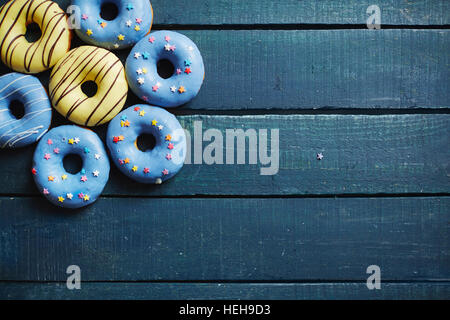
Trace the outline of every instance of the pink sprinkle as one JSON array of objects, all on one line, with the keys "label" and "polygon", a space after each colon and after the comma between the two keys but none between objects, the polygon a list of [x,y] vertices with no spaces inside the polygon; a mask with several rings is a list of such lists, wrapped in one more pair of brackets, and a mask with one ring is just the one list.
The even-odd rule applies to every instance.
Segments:
[{"label": "pink sprinkle", "polygon": [[125,162],[121,159],[117,160],[119,161],[119,164],[123,165],[124,163]]},{"label": "pink sprinkle", "polygon": [[171,40],[170,36],[165,36],[165,41],[168,42]]},{"label": "pink sprinkle", "polygon": [[182,72],[182,70],[181,69],[177,69],[176,71],[177,75],[181,74]]},{"label": "pink sprinkle", "polygon": [[152,88],[153,91],[155,92],[160,88],[156,85],[154,85]]},{"label": "pink sprinkle", "polygon": [[165,169],[162,171],[163,175],[168,175],[169,173],[170,172],[166,169]]},{"label": "pink sprinkle", "polygon": [[88,18],[89,17],[85,14],[83,14],[82,17],[83,20],[87,20]]},{"label": "pink sprinkle", "polygon": [[172,150],[174,147],[175,146],[171,143],[170,144],[169,142],[168,149]]},{"label": "pink sprinkle", "polygon": [[136,22],[139,24],[141,24],[142,20],[141,18],[136,18]]},{"label": "pink sprinkle", "polygon": [[79,193],[78,196],[78,198],[83,199],[84,198],[84,194],[83,193]]},{"label": "pink sprinkle", "polygon": [[142,98],[144,101],[148,101],[149,100],[147,96],[143,96]]},{"label": "pink sprinkle", "polygon": [[53,143],[54,142],[50,139],[48,139],[47,143],[48,145],[52,145]]},{"label": "pink sprinkle", "polygon": [[87,177],[86,176],[82,176],[81,179],[82,182],[86,182],[87,181]]},{"label": "pink sprinkle", "polygon": [[60,150],[59,148],[56,148],[53,150],[55,154],[59,154]]},{"label": "pink sprinkle", "polygon": [[45,154],[44,159],[49,160],[51,158],[50,154]]},{"label": "pink sprinkle", "polygon": [[167,160],[171,160],[172,158],[171,154],[167,154],[166,157]]},{"label": "pink sprinkle", "polygon": [[171,47],[170,45],[170,50],[173,51],[175,51],[176,47],[177,46],[173,45]]},{"label": "pink sprinkle", "polygon": [[144,173],[147,174],[150,172],[149,168],[144,168]]},{"label": "pink sprinkle", "polygon": [[154,43],[155,39],[152,35],[149,39],[149,42]]},{"label": "pink sprinkle", "polygon": [[44,188],[43,190],[43,194],[46,195],[50,194],[49,193],[48,189]]}]

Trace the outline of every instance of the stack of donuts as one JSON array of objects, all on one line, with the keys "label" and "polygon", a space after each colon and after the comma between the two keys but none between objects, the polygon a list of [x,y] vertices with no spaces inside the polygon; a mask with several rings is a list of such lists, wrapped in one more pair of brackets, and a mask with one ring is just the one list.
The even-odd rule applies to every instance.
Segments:
[{"label": "stack of donuts", "polygon": [[[101,194],[109,178],[111,160],[124,175],[141,183],[159,184],[171,178],[182,168],[186,154],[186,139],[184,131],[176,117],[164,109],[180,106],[192,100],[200,90],[205,74],[202,57],[195,43],[180,33],[169,31],[150,32],[153,20],[153,10],[149,0],[72,0],[69,15],[61,9],[57,3],[49,0],[10,0],[0,7],[0,52],[2,63],[15,72],[0,76],[0,148],[19,148],[38,142],[34,153],[31,171],[39,192],[55,205],[70,208],[79,208],[93,203]],[[82,169],[76,173],[70,173],[64,168],[63,159],[70,155],[78,155],[82,160]],[[141,152],[136,141],[144,134],[152,134],[156,143],[153,149]],[[75,125],[65,125],[51,128],[52,108]],[[33,42],[26,40],[27,28],[32,24],[37,24],[41,32],[40,38]],[[122,110],[128,95],[128,87],[143,103]],[[106,146],[96,133],[86,128],[104,125],[109,122],[106,138]],[[163,78],[158,72],[158,64],[162,61],[168,62],[173,68],[173,72]],[[45,88],[34,74],[50,70],[49,86]],[[24,117],[16,117],[10,108],[15,101],[24,105]],[[124,65],[111,50],[131,49]],[[71,50],[72,30],[86,44]],[[115,12],[115,18],[104,19],[104,5],[110,6]],[[87,95],[82,87],[89,82],[96,88],[94,95]]]}]

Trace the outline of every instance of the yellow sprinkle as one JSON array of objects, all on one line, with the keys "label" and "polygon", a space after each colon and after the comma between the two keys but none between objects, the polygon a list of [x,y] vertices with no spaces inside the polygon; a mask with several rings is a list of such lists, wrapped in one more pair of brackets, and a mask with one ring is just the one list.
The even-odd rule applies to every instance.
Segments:
[{"label": "yellow sprinkle", "polygon": [[156,126],[157,125],[157,121],[155,120],[153,120],[152,123],[153,126]]},{"label": "yellow sprinkle", "polygon": [[117,40],[123,41],[125,38],[125,36],[121,34],[119,34],[117,38],[119,39]]},{"label": "yellow sprinkle", "polygon": [[67,174],[66,176],[65,174],[61,176],[62,180],[66,180],[67,178]]},{"label": "yellow sprinkle", "polygon": [[63,197],[59,196],[58,199],[59,202],[63,203],[65,199]]},{"label": "yellow sprinkle", "polygon": [[137,31],[140,31],[140,28],[137,24],[134,29]]},{"label": "yellow sprinkle", "polygon": [[145,74],[147,74],[148,70],[146,68],[142,68],[142,72]]},{"label": "yellow sprinkle", "polygon": [[87,29],[86,34],[89,36],[91,36],[93,33],[91,29]]},{"label": "yellow sprinkle", "polygon": [[133,166],[132,170],[135,172],[139,169],[138,168],[137,166]]},{"label": "yellow sprinkle", "polygon": [[73,145],[74,143],[74,139],[69,139],[68,143]]}]

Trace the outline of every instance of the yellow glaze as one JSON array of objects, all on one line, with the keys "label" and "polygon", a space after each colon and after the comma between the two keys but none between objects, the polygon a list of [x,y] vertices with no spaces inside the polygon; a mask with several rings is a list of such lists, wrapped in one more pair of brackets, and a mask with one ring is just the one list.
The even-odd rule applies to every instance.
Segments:
[{"label": "yellow glaze", "polygon": [[[55,2],[46,0],[12,0],[3,5],[0,9],[0,49],[1,59],[5,65],[18,72],[32,74],[41,72],[49,69],[55,65],[61,57],[65,55],[70,48],[71,36],[66,15]],[[41,30],[42,35],[40,39],[32,43],[28,42],[25,37],[27,26],[33,22],[38,24]]]},{"label": "yellow glaze", "polygon": [[[123,65],[119,59],[112,53],[102,48],[90,46],[83,46],[72,50],[65,55],[55,66],[50,76],[49,91],[53,107],[61,114],[74,123],[84,126],[97,126],[108,122],[116,115],[120,112],[126,100],[128,89],[127,82]],[[91,97],[86,96],[80,87],[86,81],[94,81],[97,85],[97,91],[95,95]]]}]

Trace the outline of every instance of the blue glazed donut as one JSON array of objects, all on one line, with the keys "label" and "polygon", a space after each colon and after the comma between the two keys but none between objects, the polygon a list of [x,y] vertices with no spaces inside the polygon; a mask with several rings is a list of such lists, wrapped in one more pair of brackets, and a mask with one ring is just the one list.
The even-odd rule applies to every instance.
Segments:
[{"label": "blue glazed donut", "polygon": [[[33,76],[16,73],[10,73],[0,77],[0,148],[19,148],[33,143],[39,140],[47,131],[51,123],[51,105],[46,91],[38,79]],[[14,101],[20,101],[24,106],[24,115],[21,119],[17,119],[10,111],[9,106]]]},{"label": "blue glazed donut", "polygon": [[[110,122],[107,133],[107,145],[113,161],[122,173],[138,182],[160,184],[174,176],[183,166],[186,155],[186,137],[183,129],[175,116],[174,116],[162,108],[145,105],[135,105],[123,111]],[[137,138],[143,134],[151,134],[155,138],[156,144],[152,150],[148,150],[144,152],[138,149],[137,144]]]},{"label": "blue glazed donut", "polygon": [[[83,207],[92,203],[100,196],[109,178],[110,165],[106,151],[100,138],[92,131],[73,125],[67,125],[54,128],[48,132],[38,144],[34,154],[32,172],[35,182],[39,190],[49,201],[58,206],[70,208],[78,208]],[[80,156],[83,162],[82,170],[78,173],[74,174],[68,173],[63,166],[63,158],[70,154],[75,154]]]},{"label": "blue glazed donut", "polygon": [[[186,103],[195,97],[198,93],[201,87],[205,73],[203,61],[200,53],[197,47],[190,39],[183,35],[175,32],[167,31],[158,31],[151,34],[136,44],[127,59],[126,64],[126,72],[129,85],[133,92],[143,100],[151,104],[163,107],[175,107]],[[164,79],[157,73],[157,63],[162,60],[169,60],[172,64],[174,68],[174,73],[169,79]]]},{"label": "blue glazed donut", "polygon": [[[80,29],[76,29],[77,35],[85,42],[112,50],[131,47],[150,32],[153,19],[153,11],[149,0],[72,0],[72,4],[80,8],[78,21],[81,21]],[[116,6],[118,10],[118,15],[114,20],[108,21],[101,18],[101,7],[105,4],[112,4]]]}]

